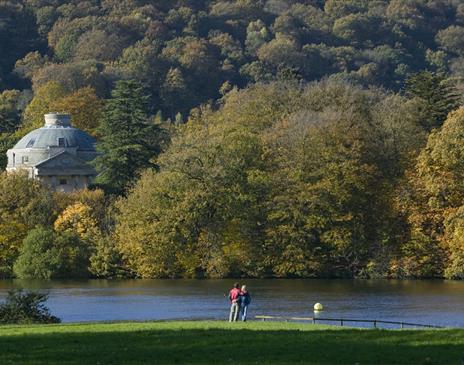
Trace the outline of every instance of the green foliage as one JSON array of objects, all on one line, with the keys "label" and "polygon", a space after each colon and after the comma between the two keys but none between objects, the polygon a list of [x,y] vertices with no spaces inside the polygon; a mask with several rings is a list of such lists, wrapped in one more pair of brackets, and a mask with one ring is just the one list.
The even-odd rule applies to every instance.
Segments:
[{"label": "green foliage", "polygon": [[[386,250],[396,247],[397,241],[382,242],[395,222],[392,203],[386,197],[393,195],[396,180],[403,172],[394,161],[404,161],[417,148],[406,144],[420,130],[419,123],[407,106],[408,99],[385,100],[383,95],[364,91],[338,83],[323,83],[300,89],[291,83],[262,85],[239,92],[232,91],[226,95],[223,106],[218,112],[204,111],[179,129],[168,150],[159,157],[160,172],[147,171],[119,203],[116,230],[117,245],[122,254],[125,266],[140,277],[161,277],[184,276],[192,277],[257,276],[358,276],[382,244]],[[384,108],[389,108],[394,102],[397,108],[392,120],[380,113]]]},{"label": "green foliage", "polygon": [[22,290],[17,290],[13,291],[9,291],[4,303],[0,303],[0,323],[5,324],[12,324],[57,323],[61,322],[60,319],[50,314],[49,310],[44,304],[48,298],[47,294],[35,292],[26,292]]},{"label": "green foliage", "polygon": [[[312,81],[333,75],[364,85],[378,86],[399,90],[409,76],[430,67],[451,76],[459,76],[462,51],[462,5],[455,1],[418,1],[384,0],[374,1],[270,0],[264,1],[222,0],[155,2],[125,1],[121,3],[86,1],[81,4],[60,0],[54,2],[9,0],[2,3],[2,24],[0,76],[4,88],[22,90],[29,87],[30,80],[35,90],[49,81],[60,82],[68,92],[90,86],[97,90],[97,95],[108,97],[114,80],[134,79],[146,84],[150,100],[168,117],[173,118],[179,112],[186,116],[191,109],[211,100],[218,100],[221,96],[219,88],[227,81],[242,87],[254,82],[282,79],[281,70],[295,70],[303,81]],[[395,50],[389,57],[379,56],[377,48]]]},{"label": "green foliage", "polygon": [[40,227],[30,231],[25,239],[20,249],[20,254],[14,265],[14,272],[17,277],[21,279],[40,279],[47,280],[57,278],[84,277],[88,275],[87,271],[89,255],[87,247],[82,244],[78,236],[71,232],[66,232],[58,234],[49,229]]},{"label": "green foliage", "polygon": [[443,30],[440,30],[437,35],[437,41],[440,46],[446,51],[451,53],[455,53],[459,55],[464,55],[464,44],[463,40],[464,32],[464,27],[453,25]]},{"label": "green foliage", "polygon": [[22,126],[23,131],[19,132],[23,135],[32,130],[43,126],[44,120],[44,115],[53,110],[53,103],[65,95],[65,90],[61,84],[57,82],[51,81],[40,87],[35,93],[34,97],[25,110],[23,116],[24,118]]},{"label": "green foliage", "polygon": [[6,90],[0,94],[0,133],[12,132],[16,129],[19,124],[20,115],[19,100],[21,93],[17,90]]},{"label": "green foliage", "polygon": [[109,236],[102,236],[94,240],[90,260],[89,271],[92,276],[99,278],[112,278],[132,276],[132,272],[123,267],[121,264],[122,259],[120,251],[116,247],[113,237]]},{"label": "green foliage", "polygon": [[15,275],[20,278],[24,278],[29,279],[33,278],[38,279],[50,279],[54,273],[58,272],[60,267],[60,258],[58,254],[58,249],[54,247],[54,241],[55,237],[53,231],[42,228],[37,228],[29,232],[20,250],[19,256],[15,263],[14,268]]},{"label": "green foliage", "polygon": [[7,153],[8,149],[12,148],[17,143],[19,139],[13,134],[14,135],[7,133],[1,133],[0,136],[0,169],[3,170],[6,168],[8,161],[7,157]]},{"label": "green foliage", "polygon": [[[23,176],[0,176],[0,275],[11,276],[13,263],[24,272],[37,255],[37,271],[24,276],[49,277],[71,275],[164,277],[291,276],[462,277],[461,186],[461,113],[449,114],[460,105],[464,59],[463,42],[464,6],[459,1],[349,0],[288,0],[120,1],[8,0],[0,3],[0,155],[0,165],[6,166],[5,153],[24,133],[43,125],[43,114],[53,110],[72,112],[76,125],[97,137],[100,155],[94,163],[100,174],[97,181],[110,196],[53,196],[45,188]],[[37,238],[22,244],[29,232]],[[31,230],[40,225],[43,233]]]},{"label": "green foliage", "polygon": [[54,206],[51,192],[37,181],[30,180],[26,174],[10,174],[2,173],[0,176],[0,276],[7,276],[11,275],[13,263],[17,257],[23,240],[28,233],[28,231],[38,225],[46,225],[52,223],[54,216]]},{"label": "green foliage", "polygon": [[422,116],[422,126],[428,131],[441,126],[446,118],[449,112],[455,110],[459,105],[459,96],[451,81],[446,79],[443,75],[439,75],[428,72],[421,72],[410,77],[406,83],[406,94],[412,98],[419,98],[423,103]]},{"label": "green foliage", "polygon": [[463,270],[461,253],[462,249],[462,204],[464,197],[464,189],[462,185],[462,176],[464,176],[464,167],[462,160],[464,151],[462,147],[463,143],[464,110],[461,108],[451,113],[440,130],[434,130],[429,136],[427,146],[423,149],[418,157],[416,165],[409,175],[409,183],[405,203],[411,230],[410,240],[404,244],[404,258],[406,262],[401,265],[405,270],[410,270],[410,276],[422,277],[427,276],[440,276],[445,275],[451,278],[460,278]]},{"label": "green foliage", "polygon": [[14,85],[12,72],[16,61],[24,57],[29,52],[42,47],[37,31],[34,14],[24,1],[2,1],[0,4],[0,53],[2,56],[0,60],[0,78],[5,75],[10,83]]},{"label": "green foliage", "polygon": [[97,147],[102,154],[95,161],[95,165],[99,173],[96,182],[110,192],[115,193],[122,193],[129,183],[138,177],[141,169],[154,165],[150,160],[160,152],[160,137],[161,133],[159,127],[149,122],[147,115],[147,99],[140,84],[134,81],[119,81],[112,93],[112,98],[108,100],[97,133],[102,137]]}]

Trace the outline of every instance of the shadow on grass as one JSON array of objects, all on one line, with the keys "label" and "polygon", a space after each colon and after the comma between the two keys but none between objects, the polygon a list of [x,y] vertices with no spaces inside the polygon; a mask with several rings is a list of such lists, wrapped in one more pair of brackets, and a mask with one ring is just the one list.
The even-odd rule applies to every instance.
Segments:
[{"label": "shadow on grass", "polygon": [[176,330],[150,329],[135,331],[107,332],[54,333],[5,336],[0,337],[0,364],[199,364],[322,364],[326,365],[365,364],[450,364],[463,364],[464,352],[464,337],[462,331],[361,331],[352,329],[303,331],[294,330],[276,331],[272,330],[252,331],[244,329],[235,330],[219,329],[182,329]]}]

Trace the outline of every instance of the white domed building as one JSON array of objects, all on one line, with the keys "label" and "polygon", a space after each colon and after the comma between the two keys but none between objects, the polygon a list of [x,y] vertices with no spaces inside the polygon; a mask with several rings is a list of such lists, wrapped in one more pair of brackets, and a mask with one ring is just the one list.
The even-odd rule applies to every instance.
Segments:
[{"label": "white domed building", "polygon": [[45,126],[29,133],[24,137],[11,149],[7,151],[8,162],[6,170],[10,172],[22,170],[28,171],[29,177],[39,180],[56,191],[69,192],[87,188],[97,174],[95,170],[89,163],[97,156],[94,138],[82,131],[71,126],[71,118],[70,114],[51,113],[45,115]]}]

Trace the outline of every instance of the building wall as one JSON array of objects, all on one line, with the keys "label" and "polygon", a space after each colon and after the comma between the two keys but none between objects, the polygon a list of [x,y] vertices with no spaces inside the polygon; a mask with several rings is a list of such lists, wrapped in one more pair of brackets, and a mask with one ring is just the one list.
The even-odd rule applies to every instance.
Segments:
[{"label": "building wall", "polygon": [[[82,153],[82,158],[80,153],[77,152],[77,148],[67,148],[51,147],[53,148],[43,149],[44,148],[38,149],[33,148],[21,149],[11,149],[7,151],[8,162],[7,167],[7,171],[10,171],[21,168],[26,168],[34,166],[43,161],[55,156],[64,151],[71,154],[76,156],[85,160],[89,160],[88,153]],[[93,157],[96,156],[94,152]]]},{"label": "building wall", "polygon": [[62,192],[72,192],[78,190],[86,189],[89,185],[91,181],[91,176],[40,176],[36,178],[50,187],[55,191]]}]

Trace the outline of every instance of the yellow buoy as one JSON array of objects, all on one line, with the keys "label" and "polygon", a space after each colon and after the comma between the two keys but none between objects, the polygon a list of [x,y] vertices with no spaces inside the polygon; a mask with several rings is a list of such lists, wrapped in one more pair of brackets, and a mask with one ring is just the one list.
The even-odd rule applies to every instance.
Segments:
[{"label": "yellow buoy", "polygon": [[316,303],[314,306],[314,310],[315,312],[322,311],[323,309],[323,305],[320,303]]}]

